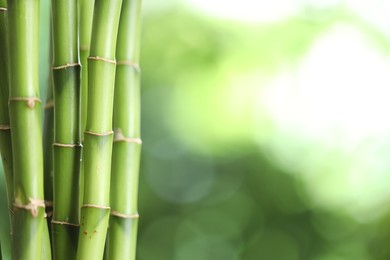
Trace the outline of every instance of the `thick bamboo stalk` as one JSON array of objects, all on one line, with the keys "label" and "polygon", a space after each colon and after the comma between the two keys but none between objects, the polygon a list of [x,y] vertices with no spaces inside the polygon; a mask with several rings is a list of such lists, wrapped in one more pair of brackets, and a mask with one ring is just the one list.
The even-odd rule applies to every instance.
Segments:
[{"label": "thick bamboo stalk", "polygon": [[102,259],[107,231],[110,211],[109,202],[109,193],[112,147],[113,134],[112,129],[112,121],[113,101],[116,65],[115,58],[116,38],[117,34],[122,0],[116,0],[106,1],[104,0],[97,0],[95,3],[92,30],[90,55],[88,59],[88,114],[84,139],[84,189],[83,204],[81,210],[81,224],[79,236],[79,246],[77,255],[77,259]]},{"label": "thick bamboo stalk", "polygon": [[[0,150],[6,182],[8,204],[8,208],[12,210],[13,197],[13,176],[12,153],[12,148],[10,124],[8,104],[9,91],[8,60],[7,23],[7,4],[5,0],[0,0],[0,80]],[[12,240],[13,211],[9,209],[10,223],[10,230],[11,238]]]},{"label": "thick bamboo stalk", "polygon": [[80,78],[81,66],[79,62],[78,30],[77,19],[77,0],[54,0],[52,4],[53,38],[53,62],[54,110],[54,142],[53,146],[54,156],[54,203],[52,225],[53,255],[55,259],[75,259],[77,252],[77,243],[79,227],[79,186],[81,151],[80,120]]},{"label": "thick bamboo stalk", "polygon": [[139,53],[141,14],[141,0],[123,0],[116,52],[117,64],[115,87],[113,123],[114,137],[112,160],[111,186],[110,199],[111,206],[110,227],[108,232],[107,251],[107,255],[108,259],[135,259],[138,218],[137,206],[138,194],[138,179],[141,147],[140,130],[140,82]]},{"label": "thick bamboo stalk", "polygon": [[39,0],[8,0],[9,49],[10,81],[10,91],[9,106],[13,153],[14,183],[14,229],[13,250],[15,259],[44,259],[43,241],[47,241],[44,235],[48,233],[45,218],[45,210],[43,186],[43,165],[41,113],[41,102],[39,98],[38,63],[39,17]]},{"label": "thick bamboo stalk", "polygon": [[5,0],[0,0],[0,79],[1,77],[0,84],[0,148],[6,181],[8,199],[9,207],[12,208],[13,198],[13,187],[12,154],[11,137],[10,124],[8,104],[9,92],[8,61],[7,23],[7,4]]}]

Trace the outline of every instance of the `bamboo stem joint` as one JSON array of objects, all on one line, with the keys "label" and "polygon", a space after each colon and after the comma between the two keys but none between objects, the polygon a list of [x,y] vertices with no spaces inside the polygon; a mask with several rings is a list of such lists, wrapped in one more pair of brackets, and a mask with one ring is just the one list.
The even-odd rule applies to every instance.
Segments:
[{"label": "bamboo stem joint", "polygon": [[26,204],[20,204],[15,202],[13,205],[15,209],[24,209],[30,211],[33,217],[37,217],[38,215],[38,208],[40,207],[45,208],[45,201],[40,199],[29,198],[30,203]]}]

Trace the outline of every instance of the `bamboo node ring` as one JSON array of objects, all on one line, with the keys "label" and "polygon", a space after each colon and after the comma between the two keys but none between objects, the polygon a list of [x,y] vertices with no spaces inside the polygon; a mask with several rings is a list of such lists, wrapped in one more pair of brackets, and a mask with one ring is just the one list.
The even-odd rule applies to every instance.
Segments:
[{"label": "bamboo node ring", "polygon": [[106,136],[110,135],[114,133],[113,131],[109,131],[104,133],[99,133],[91,131],[86,130],[85,132],[84,130],[84,134],[86,134],[98,136]]},{"label": "bamboo node ring", "polygon": [[138,213],[130,214],[124,214],[117,211],[111,211],[111,215],[116,217],[130,219],[137,219],[139,218],[139,214]]},{"label": "bamboo node ring", "polygon": [[37,97],[10,97],[8,101],[10,102],[8,103],[15,101],[19,101],[26,102],[28,107],[32,109],[33,108],[35,107],[35,102],[40,103],[41,103],[41,100]]},{"label": "bamboo node ring", "polygon": [[7,11],[7,8],[1,7],[0,6],[0,11]]},{"label": "bamboo node ring", "polygon": [[33,217],[37,217],[38,215],[38,207],[45,208],[45,201],[40,199],[29,198],[29,201],[31,201],[27,204],[22,204],[15,202],[13,204],[14,208],[17,209],[24,209],[30,211]]},{"label": "bamboo node ring", "polygon": [[53,66],[52,69],[52,70],[56,70],[65,69],[72,67],[81,66],[81,64],[79,63],[68,63],[66,64],[57,66]]},{"label": "bamboo node ring", "polygon": [[99,205],[93,204],[84,204],[83,203],[82,208],[90,208],[105,209],[112,209],[108,206]]},{"label": "bamboo node ring", "polygon": [[69,223],[71,222],[62,221],[52,220],[51,222],[52,224],[67,225],[77,227],[81,226],[79,224]]},{"label": "bamboo node ring", "polygon": [[83,144],[77,143],[79,144],[69,144],[57,143],[53,143],[53,146],[61,147],[65,147],[69,148],[80,147],[81,149],[82,145]]},{"label": "bamboo node ring", "polygon": [[118,64],[117,63],[115,60],[107,59],[102,57],[96,56],[91,56],[86,59],[90,60],[94,60],[101,61],[114,64]]},{"label": "bamboo node ring", "polygon": [[119,66],[120,65],[125,65],[129,66],[133,68],[137,71],[140,71],[141,70],[139,65],[138,63],[133,61],[124,60],[122,61],[117,61],[117,65]]},{"label": "bamboo node ring", "polygon": [[0,130],[5,130],[3,131],[10,130],[11,129],[10,125],[0,125]]},{"label": "bamboo node ring", "polygon": [[125,137],[123,134],[121,129],[119,128],[114,130],[114,138],[113,142],[126,142],[133,143],[142,144],[142,140],[139,138],[135,138]]}]

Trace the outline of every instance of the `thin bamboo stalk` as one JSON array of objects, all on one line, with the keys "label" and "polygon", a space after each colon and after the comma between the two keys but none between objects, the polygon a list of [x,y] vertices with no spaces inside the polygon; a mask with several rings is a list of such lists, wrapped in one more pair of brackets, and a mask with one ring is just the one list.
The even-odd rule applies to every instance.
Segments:
[{"label": "thin bamboo stalk", "polygon": [[[88,84],[88,61],[87,59],[89,55],[91,36],[92,28],[93,12],[95,0],[79,0],[79,18],[80,24],[79,23],[80,32],[80,59],[82,67],[81,76],[81,132],[85,132],[87,113]],[[80,178],[80,188],[79,201],[81,207],[83,199],[84,175],[84,164],[82,159]],[[81,142],[84,143],[84,137],[82,134],[81,138]]]},{"label": "thin bamboo stalk", "polygon": [[115,60],[116,38],[117,34],[122,0],[116,0],[106,1],[104,0],[97,0],[95,3],[92,30],[90,55],[88,59],[88,114],[84,139],[84,189],[83,204],[81,210],[81,224],[79,236],[79,246],[77,255],[77,259],[102,259],[107,231],[110,211],[109,202],[109,192],[113,135],[112,128],[112,118],[116,63]]},{"label": "thin bamboo stalk", "polygon": [[47,234],[47,225],[44,217],[45,211],[43,184],[43,154],[42,149],[41,102],[39,98],[38,63],[39,17],[39,0],[8,0],[9,50],[10,88],[9,108],[13,153],[14,183],[14,229],[13,250],[15,259],[44,259],[43,241],[47,241],[43,234]]},{"label": "thin bamboo stalk", "polygon": [[141,147],[140,130],[140,83],[139,52],[141,21],[141,0],[123,0],[119,30],[118,34],[116,55],[117,61],[117,66],[115,86],[114,107],[113,123],[114,133],[114,141],[113,145],[110,202],[111,206],[110,227],[108,232],[107,251],[107,259],[135,259],[138,218],[137,206],[138,194],[138,179]]},{"label": "thin bamboo stalk", "polygon": [[87,110],[88,86],[88,64],[87,59],[89,55],[91,38],[92,26],[93,16],[93,12],[95,0],[79,0],[80,12],[80,56],[82,67],[82,79],[81,83],[82,87],[81,96],[81,128],[83,132],[86,126]]},{"label": "thin bamboo stalk", "polygon": [[[6,184],[8,203],[8,208],[12,209],[13,198],[14,194],[13,187],[13,166],[11,134],[9,114],[8,103],[9,91],[8,60],[7,23],[7,4],[5,0],[0,0],[0,79],[1,77],[0,84],[0,151],[6,180]],[[13,215],[12,210],[9,210],[10,222],[10,233],[12,238]]]},{"label": "thin bamboo stalk", "polygon": [[55,259],[76,259],[77,250],[79,225],[79,186],[81,151],[80,116],[80,78],[81,66],[79,62],[78,30],[77,17],[77,0],[53,0],[52,5],[53,37],[53,62],[54,110],[54,142],[53,146],[54,158],[54,203],[52,225],[53,255]]},{"label": "thin bamboo stalk", "polygon": [[44,116],[43,139],[43,144],[44,166],[44,193],[46,208],[47,219],[49,226],[49,231],[50,229],[53,211],[53,180],[54,176],[53,159],[53,147],[52,145],[54,141],[54,110],[53,89],[52,74],[50,73],[49,75],[47,91],[46,92],[46,100],[44,108]]}]

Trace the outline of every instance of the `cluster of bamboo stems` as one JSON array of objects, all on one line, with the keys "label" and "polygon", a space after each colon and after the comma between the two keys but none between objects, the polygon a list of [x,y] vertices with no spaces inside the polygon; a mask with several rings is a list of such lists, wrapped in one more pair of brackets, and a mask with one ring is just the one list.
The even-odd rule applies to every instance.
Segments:
[{"label": "cluster of bamboo stems", "polygon": [[[6,178],[11,230],[12,259],[135,259],[135,253],[138,218],[137,208],[138,176],[141,143],[140,136],[140,84],[139,53],[141,0],[53,0],[51,5],[52,13],[52,71],[44,107],[39,97],[38,68],[39,0],[0,0],[0,150]],[[44,111],[44,122],[42,131],[42,111]]]}]

